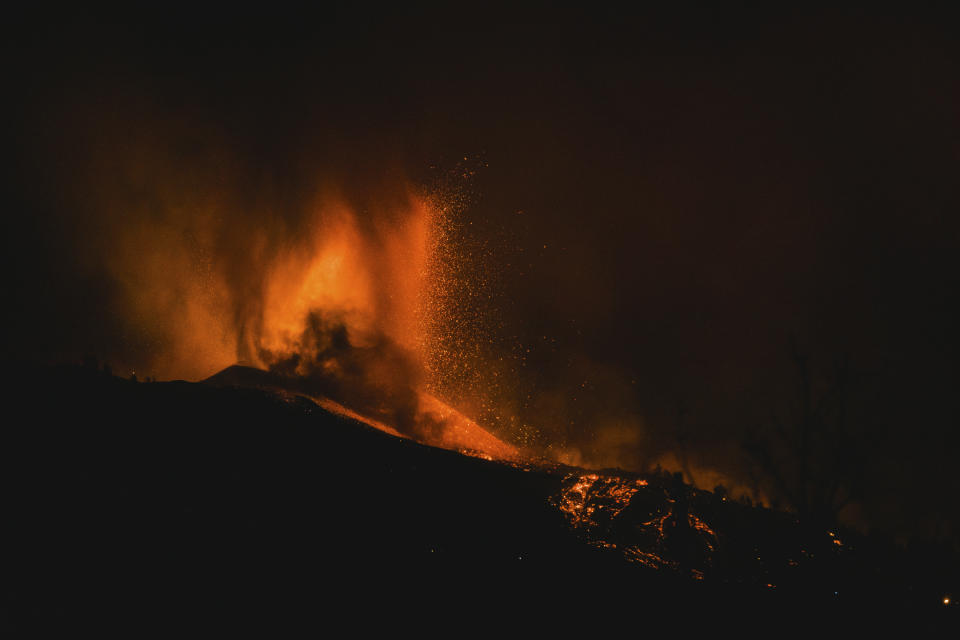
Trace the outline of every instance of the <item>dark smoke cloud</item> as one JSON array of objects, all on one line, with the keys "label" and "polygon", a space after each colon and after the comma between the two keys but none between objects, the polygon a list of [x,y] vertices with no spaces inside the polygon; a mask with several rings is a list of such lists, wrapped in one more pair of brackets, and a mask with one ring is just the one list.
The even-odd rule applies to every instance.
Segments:
[{"label": "dark smoke cloud", "polygon": [[260,359],[267,364],[269,371],[286,379],[288,383],[312,395],[330,398],[344,405],[392,426],[409,435],[422,435],[417,418],[419,403],[417,392],[423,385],[423,372],[415,357],[383,334],[365,337],[363,345],[352,344],[348,327],[343,321],[314,310],[309,315],[303,334],[288,352],[261,351]]}]

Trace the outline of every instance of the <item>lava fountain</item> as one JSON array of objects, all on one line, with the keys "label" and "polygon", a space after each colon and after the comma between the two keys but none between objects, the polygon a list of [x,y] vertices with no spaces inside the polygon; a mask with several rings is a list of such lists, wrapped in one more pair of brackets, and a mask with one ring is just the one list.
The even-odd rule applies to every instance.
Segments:
[{"label": "lava fountain", "polygon": [[247,304],[238,324],[237,355],[240,362],[271,373],[274,385],[310,396],[327,409],[357,419],[382,430],[429,444],[493,459],[518,459],[519,451],[486,430],[441,398],[446,370],[434,362],[438,354],[450,351],[444,340],[454,332],[449,325],[458,322],[445,303],[455,283],[438,257],[451,250],[444,228],[453,212],[437,200],[410,189],[387,210],[365,216],[342,199],[327,197],[319,203],[304,235],[281,247],[264,272],[258,304]]}]

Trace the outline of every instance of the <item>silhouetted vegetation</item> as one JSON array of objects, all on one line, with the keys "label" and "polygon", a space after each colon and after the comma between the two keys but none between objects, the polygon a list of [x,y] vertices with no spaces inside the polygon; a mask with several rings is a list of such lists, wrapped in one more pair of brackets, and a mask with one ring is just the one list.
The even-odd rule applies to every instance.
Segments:
[{"label": "silhouetted vegetation", "polygon": [[849,361],[839,359],[827,375],[817,376],[807,355],[803,354],[793,345],[791,351],[795,380],[793,403],[780,415],[775,415],[764,428],[749,431],[743,446],[761,471],[771,482],[775,498],[779,498],[804,521],[825,526],[835,526],[840,511],[860,496],[863,470],[859,460],[864,442],[861,425],[853,424],[850,417],[851,379]]}]

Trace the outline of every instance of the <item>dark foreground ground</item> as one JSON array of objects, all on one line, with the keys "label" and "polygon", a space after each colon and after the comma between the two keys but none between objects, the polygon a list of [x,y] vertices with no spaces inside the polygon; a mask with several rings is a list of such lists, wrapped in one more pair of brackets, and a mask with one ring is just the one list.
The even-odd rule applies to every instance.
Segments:
[{"label": "dark foreground ground", "polygon": [[[536,630],[585,628],[599,634],[608,626],[688,628],[692,625],[743,625],[775,615],[779,625],[809,625],[829,630],[839,613],[856,629],[901,622],[915,629],[956,624],[957,608],[942,602],[956,583],[956,559],[937,550],[908,552],[849,532],[804,528],[787,515],[730,502],[659,476],[648,477],[623,510],[604,509],[615,485],[596,484],[590,526],[576,527],[558,505],[583,471],[569,468],[504,465],[418,445],[325,412],[307,399],[265,391],[179,382],[138,383],[79,368],[33,370],[8,383],[1,445],[3,534],[0,555],[0,629],[35,632],[51,629],[113,629],[127,632],[265,629],[304,625],[318,630],[346,623],[354,630],[432,625],[463,631],[482,623],[524,625]],[[677,510],[695,515],[710,531],[686,527]]]}]

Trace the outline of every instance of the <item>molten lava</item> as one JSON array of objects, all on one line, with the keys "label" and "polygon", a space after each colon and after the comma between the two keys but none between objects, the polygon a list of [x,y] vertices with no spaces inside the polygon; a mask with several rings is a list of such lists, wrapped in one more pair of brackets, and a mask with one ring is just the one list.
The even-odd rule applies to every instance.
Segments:
[{"label": "molten lava", "polygon": [[[610,474],[588,473],[579,470],[566,474],[561,492],[552,500],[565,516],[570,526],[588,543],[596,547],[618,552],[629,562],[635,562],[653,569],[678,569],[690,572],[694,578],[701,580],[717,547],[717,537],[709,525],[689,507],[689,487],[653,487],[646,479]],[[686,552],[692,551],[700,553],[676,553],[678,540]]]},{"label": "molten lava", "polygon": [[[457,451],[464,454],[489,460],[518,461],[522,459],[521,452],[515,447],[497,438],[468,417],[429,393],[424,392],[418,395],[419,405],[417,422],[422,427],[415,439],[432,446]],[[313,399],[322,407],[330,412],[356,420],[396,437],[412,437],[398,431],[384,422],[362,414],[328,398],[314,397]]]},{"label": "molten lava", "polygon": [[[430,197],[405,187],[400,195],[367,202],[372,208],[362,208],[332,191],[320,197],[299,233],[274,232],[280,240],[271,241],[267,233],[252,235],[246,247],[258,269],[226,292],[214,286],[191,286],[185,291],[193,307],[216,311],[218,303],[233,296],[234,359],[248,366],[229,368],[209,380],[221,384],[251,384],[306,396],[330,411],[355,419],[390,434],[489,459],[519,460],[519,449],[496,437],[443,398],[455,397],[464,371],[478,365],[466,356],[468,340],[480,341],[473,322],[456,314],[456,297],[471,285],[469,272],[453,273],[457,248],[449,230],[453,209],[438,197]],[[197,335],[209,333],[209,322],[190,325]],[[205,353],[197,349],[194,356],[201,359]]]}]

